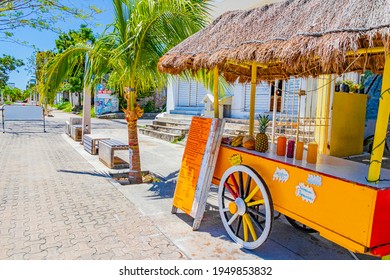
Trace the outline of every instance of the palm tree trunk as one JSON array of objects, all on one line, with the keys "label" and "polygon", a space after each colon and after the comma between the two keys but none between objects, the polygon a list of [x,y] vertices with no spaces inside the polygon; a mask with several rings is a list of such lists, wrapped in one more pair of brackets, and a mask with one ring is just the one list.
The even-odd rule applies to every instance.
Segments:
[{"label": "palm tree trunk", "polygon": [[128,126],[128,132],[129,154],[129,180],[130,184],[137,184],[142,183],[141,166],[140,160],[139,145],[138,137],[137,124],[138,118],[142,116],[143,111],[138,105],[135,100],[136,93],[134,89],[130,89],[130,92],[125,94],[125,98],[127,101],[127,108],[125,111],[126,119]]},{"label": "palm tree trunk", "polygon": [[138,138],[137,123],[137,119],[131,119],[127,118],[128,128],[128,132],[129,154],[129,180],[130,184],[135,184],[142,183],[141,166],[140,162],[140,158]]}]

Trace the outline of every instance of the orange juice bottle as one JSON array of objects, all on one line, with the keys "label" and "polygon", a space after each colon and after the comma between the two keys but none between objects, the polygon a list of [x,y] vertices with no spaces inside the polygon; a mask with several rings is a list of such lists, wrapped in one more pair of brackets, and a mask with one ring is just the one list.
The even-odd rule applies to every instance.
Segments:
[{"label": "orange juice bottle", "polygon": [[287,141],[286,137],[282,136],[279,136],[277,140],[277,155],[280,156],[285,156],[286,152],[286,141]]},{"label": "orange juice bottle", "polygon": [[316,164],[317,160],[318,144],[314,142],[312,142],[308,144],[307,158],[307,162],[310,163]]},{"label": "orange juice bottle", "polygon": [[300,141],[298,141],[296,145],[296,150],[295,159],[298,160],[302,160],[303,158],[304,142]]}]

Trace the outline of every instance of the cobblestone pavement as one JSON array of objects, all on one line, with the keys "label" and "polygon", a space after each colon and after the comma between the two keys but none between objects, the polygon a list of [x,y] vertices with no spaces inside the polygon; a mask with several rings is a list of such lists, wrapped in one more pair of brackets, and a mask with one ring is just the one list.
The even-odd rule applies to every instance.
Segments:
[{"label": "cobblestone pavement", "polygon": [[63,121],[48,118],[47,133],[43,133],[41,127],[35,123],[22,122],[6,124],[7,132],[0,135],[0,259],[105,259],[136,259],[140,260],[151,259],[183,259],[187,258],[170,240],[155,227],[152,220],[144,215],[115,188],[103,174],[99,173],[68,144],[61,135],[64,128]]}]

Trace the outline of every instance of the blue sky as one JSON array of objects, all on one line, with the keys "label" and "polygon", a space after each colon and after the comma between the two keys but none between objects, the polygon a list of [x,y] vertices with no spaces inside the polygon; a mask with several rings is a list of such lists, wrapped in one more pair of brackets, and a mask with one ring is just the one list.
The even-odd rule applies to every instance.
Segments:
[{"label": "blue sky", "polygon": [[[15,30],[14,32],[16,38],[31,43],[27,46],[22,45],[15,43],[10,43],[0,42],[0,55],[7,54],[14,56],[16,58],[23,59],[27,64],[27,59],[33,55],[34,51],[32,45],[34,45],[41,51],[54,49],[55,45],[55,41],[59,35],[51,31],[39,31],[28,28]],[[93,5],[104,11],[100,14],[95,16],[93,22],[89,22],[89,27],[96,33],[102,33],[102,32],[107,24],[112,23],[113,16],[112,5],[112,0],[80,0],[78,1],[68,0],[71,5],[82,8],[87,9],[89,5]],[[9,83],[15,83],[15,86],[21,89],[25,89],[27,82],[31,77],[26,68],[26,66],[18,68],[19,72],[13,71],[10,76]],[[57,26],[66,31],[73,29],[79,29],[80,25],[85,22],[70,17],[66,22],[59,22]],[[94,23],[99,23],[101,26],[94,27]]]}]

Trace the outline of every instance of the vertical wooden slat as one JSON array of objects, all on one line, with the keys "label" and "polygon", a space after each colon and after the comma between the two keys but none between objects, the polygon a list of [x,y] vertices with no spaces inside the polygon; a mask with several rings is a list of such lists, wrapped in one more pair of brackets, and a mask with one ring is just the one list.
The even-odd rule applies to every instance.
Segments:
[{"label": "vertical wooden slat", "polygon": [[272,146],[275,142],[275,138],[276,120],[277,104],[278,94],[277,96],[279,81],[277,78],[275,81],[274,93],[273,106],[272,127],[271,140]]},{"label": "vertical wooden slat", "polygon": [[218,67],[215,67],[214,70],[214,89],[213,87],[214,95],[214,116],[215,118],[219,118],[219,103],[218,86],[218,78],[219,76]]},{"label": "vertical wooden slat", "polygon": [[252,64],[251,73],[251,90],[250,103],[249,122],[249,135],[254,136],[254,132],[255,104],[256,87],[257,81],[257,68],[256,63],[254,63]]},{"label": "vertical wooden slat", "polygon": [[388,128],[390,109],[390,54],[386,54],[386,60],[383,75],[382,87],[381,92],[381,96],[379,100],[379,104],[378,113],[374,138],[373,147],[368,173],[368,180],[373,182],[377,182],[380,178],[380,174],[383,154],[384,153],[386,134]]}]

